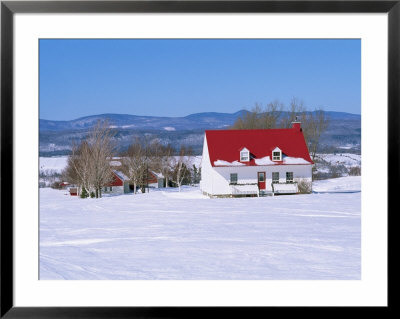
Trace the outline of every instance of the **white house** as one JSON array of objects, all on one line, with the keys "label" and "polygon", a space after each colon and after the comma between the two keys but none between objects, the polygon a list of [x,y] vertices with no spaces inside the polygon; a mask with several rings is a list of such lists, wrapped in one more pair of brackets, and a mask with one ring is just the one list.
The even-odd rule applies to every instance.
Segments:
[{"label": "white house", "polygon": [[268,194],[286,194],[299,192],[299,182],[311,184],[312,180],[312,168],[313,162],[310,157],[301,127],[300,122],[292,122],[292,128],[284,129],[225,130],[206,130],[204,140],[200,188],[203,193],[212,197],[225,196],[258,196]]}]

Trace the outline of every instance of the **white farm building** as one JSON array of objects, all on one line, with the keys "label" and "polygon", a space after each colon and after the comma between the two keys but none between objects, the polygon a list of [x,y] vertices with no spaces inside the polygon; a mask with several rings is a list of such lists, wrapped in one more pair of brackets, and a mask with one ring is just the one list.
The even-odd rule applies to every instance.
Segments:
[{"label": "white farm building", "polygon": [[311,160],[301,127],[300,122],[292,122],[292,128],[284,129],[225,130],[209,130],[205,132],[203,152],[200,188],[203,193],[212,197],[227,196],[256,196],[272,194],[297,194],[304,185],[311,191],[313,161]]}]

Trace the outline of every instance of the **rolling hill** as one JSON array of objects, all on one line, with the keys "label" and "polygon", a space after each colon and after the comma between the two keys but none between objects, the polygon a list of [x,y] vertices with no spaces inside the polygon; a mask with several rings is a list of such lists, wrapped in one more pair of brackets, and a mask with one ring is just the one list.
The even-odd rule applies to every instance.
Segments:
[{"label": "rolling hill", "polygon": [[[208,112],[191,114],[184,117],[169,117],[143,116],[123,114],[104,114],[88,116],[69,121],[59,121],[40,119],[39,124],[40,128],[39,137],[40,144],[39,151],[41,156],[48,156],[68,154],[73,141],[78,141],[85,137],[90,129],[99,121],[107,120],[111,128],[116,130],[115,138],[120,150],[125,149],[136,137],[141,138],[157,139],[162,143],[177,146],[184,144],[192,147],[196,154],[201,154],[204,130],[211,129],[228,129],[238,118],[248,111],[242,110],[234,113],[226,113]],[[331,152],[342,151],[360,152],[361,136],[361,115],[341,112],[326,112],[331,124],[321,138],[321,149]]]}]

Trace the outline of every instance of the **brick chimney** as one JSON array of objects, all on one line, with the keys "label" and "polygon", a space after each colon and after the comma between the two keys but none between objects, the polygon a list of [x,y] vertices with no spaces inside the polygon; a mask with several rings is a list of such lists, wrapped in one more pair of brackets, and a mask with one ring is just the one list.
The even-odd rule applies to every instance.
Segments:
[{"label": "brick chimney", "polygon": [[295,121],[291,122],[292,126],[292,130],[293,129],[297,131],[300,131],[301,133],[302,129],[301,126],[301,122],[297,120],[297,116],[296,115]]}]

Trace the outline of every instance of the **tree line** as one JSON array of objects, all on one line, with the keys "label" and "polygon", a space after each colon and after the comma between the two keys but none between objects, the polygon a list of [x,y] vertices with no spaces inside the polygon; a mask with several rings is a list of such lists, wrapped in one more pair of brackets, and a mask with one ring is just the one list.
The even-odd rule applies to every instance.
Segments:
[{"label": "tree line", "polygon": [[[114,181],[113,169],[120,171],[129,179],[129,183],[133,186],[133,194],[140,190],[144,192],[148,182],[150,170],[164,175],[165,188],[174,185],[181,189],[182,184],[196,183],[200,182],[200,169],[191,163],[192,149],[183,145],[176,151],[171,145],[163,145],[156,140],[143,140],[135,139],[125,152],[116,153],[115,130],[111,129],[108,122],[98,122],[84,139],[79,143],[73,143],[71,153],[68,158],[67,165],[62,174],[63,179],[79,188],[81,197],[89,197],[101,198],[103,188]],[[121,164],[116,168],[111,163],[116,158]]]},{"label": "tree line", "polygon": [[274,101],[269,103],[264,107],[257,103],[250,111],[237,119],[231,128],[234,129],[263,129],[286,128],[290,128],[292,122],[297,121],[301,122],[302,130],[312,159],[314,160],[318,149],[321,135],[325,132],[329,124],[329,119],[323,109],[316,109],[312,111],[308,111],[304,103],[296,98],[293,98],[290,103],[289,107],[278,101]]}]

